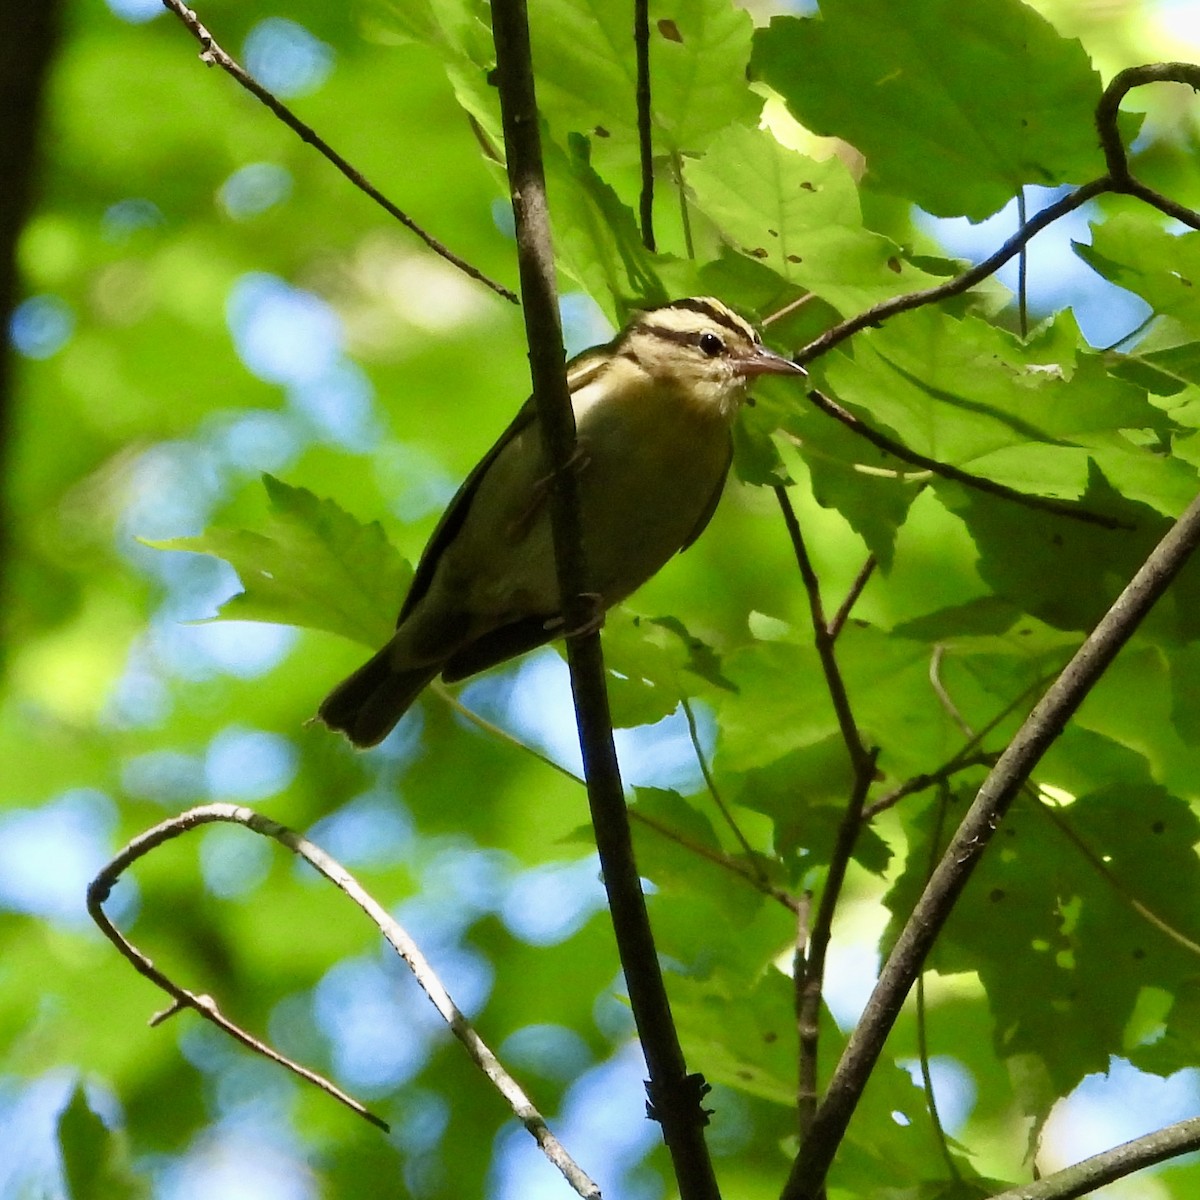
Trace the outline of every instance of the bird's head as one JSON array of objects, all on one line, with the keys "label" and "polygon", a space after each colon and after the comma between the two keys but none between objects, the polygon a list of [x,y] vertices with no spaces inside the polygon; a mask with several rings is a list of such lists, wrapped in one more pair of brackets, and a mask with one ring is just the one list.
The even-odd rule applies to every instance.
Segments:
[{"label": "bird's head", "polygon": [[765,348],[757,331],[749,323],[718,300],[710,297],[684,298],[637,314],[615,342],[614,353],[631,359],[658,383],[673,388],[702,410],[718,413],[729,421],[745,397],[749,382],[764,374],[804,376],[804,368]]}]

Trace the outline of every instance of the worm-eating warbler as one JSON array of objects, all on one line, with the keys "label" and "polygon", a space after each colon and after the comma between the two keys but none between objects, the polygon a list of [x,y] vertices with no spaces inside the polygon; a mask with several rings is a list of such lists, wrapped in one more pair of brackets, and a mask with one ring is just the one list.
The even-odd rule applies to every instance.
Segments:
[{"label": "worm-eating warbler", "polygon": [[[578,438],[577,469],[586,557],[599,613],[624,599],[701,534],[716,508],[732,456],[731,426],[752,378],[765,374],[803,374],[802,368],[764,348],[754,328],[713,298],[691,298],[639,313],[610,344],[584,352],[567,365]],[[439,522],[419,562],[390,642],[331,692],[319,708],[319,718],[360,746],[374,745],[384,737],[436,675],[451,683],[530,650],[563,633],[548,510],[548,484],[535,408],[529,401],[463,484]]]}]

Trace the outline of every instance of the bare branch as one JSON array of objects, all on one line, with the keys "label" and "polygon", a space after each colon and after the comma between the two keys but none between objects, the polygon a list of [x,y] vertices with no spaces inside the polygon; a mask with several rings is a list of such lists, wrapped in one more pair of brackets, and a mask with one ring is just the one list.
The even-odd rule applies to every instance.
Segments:
[{"label": "bare branch", "polygon": [[960,772],[976,766],[993,767],[999,753],[982,752],[974,754],[960,753],[935,771],[914,776],[863,808],[862,818],[864,822],[892,807],[906,797],[923,791],[938,784],[944,783]]},{"label": "bare branch", "polygon": [[550,511],[559,590],[566,629],[582,631],[567,637],[567,649],[590,807],[614,929],[632,1009],[649,1070],[650,1116],[660,1121],[683,1200],[717,1200],[719,1193],[702,1131],[708,1117],[700,1103],[709,1086],[698,1076],[689,1075],[671,1014],[634,856],[628,814],[613,741],[601,645],[589,599],[588,572],[583,545],[577,473],[569,467],[575,450],[574,419],[565,377],[565,363],[555,290],[555,269],[549,229],[540,138],[525,0],[492,0],[492,20],[508,169],[516,226],[519,267],[534,394],[547,464],[554,480]]},{"label": "bare branch", "polygon": [[987,259],[940,284],[884,301],[826,330],[795,355],[795,361],[804,364],[822,355],[861,330],[879,325],[889,317],[961,294],[990,276],[1015,255],[1039,232],[1063,216],[1112,188],[1110,179],[1106,176],[1084,185],[1041,210]]},{"label": "bare branch", "polygon": [[927,954],[998,825],[1031,772],[1103,673],[1200,543],[1200,498],[1196,499],[1163,538],[1023,724],[986,779],[902,931],[837,1068],[782,1195],[782,1200],[813,1200],[819,1192],[832,1159],[891,1028]]},{"label": "bare branch", "polygon": [[1143,1137],[1132,1140],[1038,1180],[1009,1189],[994,1196],[990,1200],[1070,1200],[1092,1194],[1103,1186],[1141,1169],[1200,1148],[1200,1118],[1191,1118],[1166,1127]]},{"label": "bare branch", "polygon": [[819,583],[807,552],[796,515],[785,487],[776,484],[774,489],[792,544],[794,553],[808,597],[813,628],[815,646],[825,675],[826,683],[843,738],[856,776],[861,774],[869,756],[855,722],[834,649],[833,637],[824,616]]},{"label": "bare branch", "polygon": [[424,956],[400,924],[372,898],[340,863],[292,830],[243,806],[217,803],[197,807],[157,825],[131,841],[94,879],[88,889],[88,911],[97,925],[139,972],[173,997],[173,1004],[153,1020],[156,1025],[184,1008],[192,1008],[247,1047],[305,1078],[386,1132],[388,1125],[320,1076],[281,1055],[224,1017],[210,996],[197,995],[173,983],[116,929],[101,908],[119,877],[134,862],[167,841],[211,822],[230,822],[277,841],[309,863],[354,902],[366,914],[409,967],[417,981],[473,1061],[497,1089],[546,1154],[580,1196],[599,1200],[601,1190],[574,1162],[548,1128],[540,1113],[461,1013]]},{"label": "bare branch", "polygon": [[648,251],[655,252],[656,246],[653,225],[653,205],[654,183],[652,147],[651,104],[651,88],[649,58],[649,27],[648,0],[634,0],[634,36],[636,52],[637,73],[636,90],[637,122],[641,176],[640,217],[643,244]]},{"label": "bare branch", "polygon": [[876,557],[873,553],[868,556],[838,610],[829,621],[827,627],[830,639],[836,641],[850,614],[872,576],[877,565]]},{"label": "bare branch", "polygon": [[275,838],[278,827],[247,808],[228,804],[212,804],[191,809],[152,828],[130,841],[95,877],[87,890],[87,905],[89,914],[101,930],[138,972],[173,998],[172,1006],[152,1018],[151,1025],[158,1025],[185,1008],[192,1009],[252,1051],[282,1066],[316,1086],[374,1125],[386,1131],[389,1125],[323,1077],[282,1055],[225,1017],[211,996],[194,993],[176,984],[162,972],[113,925],[102,907],[121,874],[136,861],[160,845],[201,825],[217,821],[230,821]]},{"label": "bare branch", "polygon": [[451,251],[442,243],[427,232],[378,190],[365,177],[269,91],[248,74],[215,40],[193,11],[180,0],[162,0],[165,7],[176,15],[197,40],[202,48],[200,57],[205,64],[218,66],[265,105],[285,124],[329,161],[353,184],[423,241],[429,249],[466,274],[514,304],[519,303],[515,293],[487,276],[477,268]]}]

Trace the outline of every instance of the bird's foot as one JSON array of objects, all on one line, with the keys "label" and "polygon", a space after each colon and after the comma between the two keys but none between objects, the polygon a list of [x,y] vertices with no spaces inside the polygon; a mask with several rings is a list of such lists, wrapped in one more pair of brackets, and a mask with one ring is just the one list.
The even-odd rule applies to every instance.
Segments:
[{"label": "bird's foot", "polygon": [[596,592],[581,593],[580,599],[586,603],[588,610],[585,619],[569,629],[565,629],[565,617],[561,614],[548,619],[543,626],[546,631],[565,638],[582,637],[599,631],[604,626],[606,610],[601,593]]}]

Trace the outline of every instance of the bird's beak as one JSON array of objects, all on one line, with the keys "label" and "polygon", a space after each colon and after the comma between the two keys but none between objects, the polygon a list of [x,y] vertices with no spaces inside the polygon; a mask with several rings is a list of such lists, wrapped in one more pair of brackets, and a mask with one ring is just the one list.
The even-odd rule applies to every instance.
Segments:
[{"label": "bird's beak", "polygon": [[735,368],[738,374],[747,379],[769,374],[784,375],[807,375],[806,370],[789,359],[760,346],[746,356],[738,360]]}]

